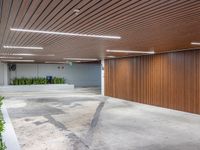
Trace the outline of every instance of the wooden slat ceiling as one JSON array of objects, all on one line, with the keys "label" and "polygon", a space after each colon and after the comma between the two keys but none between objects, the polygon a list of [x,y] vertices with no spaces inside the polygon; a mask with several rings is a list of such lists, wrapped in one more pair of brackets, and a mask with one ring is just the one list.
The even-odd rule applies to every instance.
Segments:
[{"label": "wooden slat ceiling", "polygon": [[[61,61],[65,57],[102,58],[107,55],[116,55],[112,54],[106,53],[106,49],[120,49],[140,51],[146,51],[154,49],[157,52],[161,52],[180,49],[195,48],[189,43],[193,41],[200,41],[200,0],[0,0],[0,42],[1,46],[0,53],[34,53],[43,55],[48,54],[55,54],[55,57],[36,56],[28,57],[24,57],[27,59],[34,59],[37,61],[53,60]],[[80,37],[65,36],[57,35],[52,35],[33,33],[29,33],[10,31],[11,26],[13,28],[22,28],[26,29],[52,31],[107,35],[115,35],[120,36],[123,38],[119,40]],[[23,46],[39,46],[44,47],[44,50],[8,49],[4,49],[2,45]],[[79,16],[74,13],[75,8],[80,10]],[[118,56],[124,56],[124,54],[118,54]]]}]

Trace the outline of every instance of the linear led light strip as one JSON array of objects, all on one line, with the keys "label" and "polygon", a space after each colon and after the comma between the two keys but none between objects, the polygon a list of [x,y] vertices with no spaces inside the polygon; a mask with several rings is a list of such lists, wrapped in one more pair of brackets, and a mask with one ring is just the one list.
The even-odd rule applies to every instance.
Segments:
[{"label": "linear led light strip", "polygon": [[23,57],[10,57],[4,56],[0,56],[0,59],[23,59]]},{"label": "linear led light strip", "polygon": [[59,62],[49,61],[45,61],[45,63],[50,64],[63,64],[67,62]]},{"label": "linear led light strip", "polygon": [[87,37],[98,38],[113,39],[121,39],[121,37],[119,36],[115,36],[101,35],[85,34],[74,33],[62,32],[45,31],[40,30],[36,30],[22,29],[14,28],[10,28],[11,31],[25,32],[36,33],[51,34],[58,35],[73,36]]},{"label": "linear led light strip", "polygon": [[5,55],[18,56],[36,56],[40,57],[38,56],[47,57],[52,57],[56,55],[54,54],[40,55],[38,54],[24,53],[14,53],[10,54],[4,53],[0,53],[0,55]]},{"label": "linear led light strip", "polygon": [[140,53],[149,54],[153,54],[156,52],[152,51],[137,51],[123,50],[105,50],[108,52],[121,53]]},{"label": "linear led light strip", "polygon": [[200,45],[200,42],[191,42],[192,45]]},{"label": "linear led light strip", "polygon": [[14,60],[2,60],[0,61],[11,62],[34,62],[36,60],[19,60],[15,59],[17,60],[12,59]]},{"label": "linear led light strip", "polygon": [[78,61],[97,61],[99,59],[93,58],[64,58],[65,60]]},{"label": "linear led light strip", "polygon": [[16,46],[3,46],[3,48],[17,49],[43,49],[43,47],[30,47]]},{"label": "linear led light strip", "polygon": [[108,58],[115,58],[117,56],[105,56]]}]

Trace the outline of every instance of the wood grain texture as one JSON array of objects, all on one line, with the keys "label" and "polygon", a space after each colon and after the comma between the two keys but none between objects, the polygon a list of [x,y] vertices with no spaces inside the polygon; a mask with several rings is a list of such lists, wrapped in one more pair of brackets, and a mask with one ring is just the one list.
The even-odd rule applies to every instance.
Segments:
[{"label": "wood grain texture", "polygon": [[[190,42],[198,42],[200,38],[200,14],[200,0],[0,0],[0,53],[14,54],[17,53],[35,53],[40,55],[51,54],[55,54],[55,57],[23,56],[26,59],[34,59],[38,62],[51,61],[62,61],[64,57],[69,57],[96,58],[100,59],[104,58],[108,55],[114,55],[120,57],[132,54],[107,53],[106,49],[119,49],[143,51],[149,51],[153,49],[157,52],[163,52],[183,49],[196,48],[197,46],[191,45]],[[50,31],[79,33],[86,34],[115,35],[123,37],[119,40],[112,40],[95,38],[66,36],[19,32],[10,31],[10,28],[19,28],[41,30]],[[2,45],[23,46],[40,46],[44,47],[44,50],[13,49],[4,49]],[[135,68],[139,66],[147,72],[145,62],[142,61],[140,66],[137,62]],[[80,14],[76,15],[74,12],[75,9],[80,9]],[[147,93],[155,92],[155,88],[144,92]],[[161,78],[168,78],[168,76],[157,76]],[[141,78],[147,79],[144,74]],[[150,82],[144,82],[144,84],[150,84]],[[149,77],[154,78],[154,76]],[[141,84],[141,89],[143,85]]]},{"label": "wood grain texture", "polygon": [[200,114],[200,50],[193,50],[191,51],[186,51],[170,53],[166,53],[153,55],[139,56],[130,58],[112,59],[105,61],[105,95],[124,99],[147,104],[183,111]]}]

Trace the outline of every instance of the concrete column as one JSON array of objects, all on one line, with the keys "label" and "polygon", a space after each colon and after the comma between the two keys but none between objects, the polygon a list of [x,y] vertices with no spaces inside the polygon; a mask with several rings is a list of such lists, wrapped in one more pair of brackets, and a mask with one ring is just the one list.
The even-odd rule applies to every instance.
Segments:
[{"label": "concrete column", "polygon": [[2,64],[4,65],[4,72],[3,70],[4,76],[4,85],[8,85],[8,68],[7,63]]},{"label": "concrete column", "polygon": [[101,94],[104,95],[104,60],[102,58],[101,63]]}]

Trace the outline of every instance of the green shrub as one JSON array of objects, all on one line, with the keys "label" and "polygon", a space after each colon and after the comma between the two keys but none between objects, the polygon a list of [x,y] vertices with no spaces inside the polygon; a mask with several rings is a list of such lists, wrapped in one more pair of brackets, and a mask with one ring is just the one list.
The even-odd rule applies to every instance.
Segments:
[{"label": "green shrub", "polygon": [[[13,85],[30,85],[34,84],[32,85],[44,84],[48,84],[47,79],[43,77],[38,77],[36,78],[15,78],[12,82]],[[52,80],[52,84],[64,84],[65,82],[64,78],[62,78],[54,77]]]},{"label": "green shrub", "polygon": [[1,138],[0,141],[0,150],[6,150],[6,148],[5,144],[2,140]]},{"label": "green shrub", "polygon": [[4,97],[0,96],[0,109],[1,107],[2,106]]},{"label": "green shrub", "polygon": [[2,117],[2,113],[1,115],[0,122],[0,132],[1,134],[4,130],[4,122]]},{"label": "green shrub", "polygon": [[53,84],[64,84],[65,82],[64,78],[61,78],[55,77],[51,80],[53,80]]},{"label": "green shrub", "polygon": [[[4,126],[5,122],[4,122],[2,113],[0,111],[0,150],[6,150],[6,148],[5,144],[2,139],[2,133],[4,130]],[[2,106],[4,97],[0,96],[0,109],[1,107]]]}]

